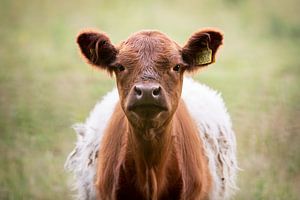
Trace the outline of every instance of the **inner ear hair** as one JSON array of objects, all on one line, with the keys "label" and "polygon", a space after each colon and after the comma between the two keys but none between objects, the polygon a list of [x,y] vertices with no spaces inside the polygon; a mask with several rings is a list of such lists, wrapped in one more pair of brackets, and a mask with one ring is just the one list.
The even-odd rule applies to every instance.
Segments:
[{"label": "inner ear hair", "polygon": [[79,34],[77,38],[77,42],[80,48],[82,54],[89,64],[96,66],[96,67],[108,70],[109,72],[113,72],[110,66],[112,62],[114,62],[116,58],[117,53],[117,49],[111,43],[109,38],[105,33],[101,33],[93,31],[84,31]]}]

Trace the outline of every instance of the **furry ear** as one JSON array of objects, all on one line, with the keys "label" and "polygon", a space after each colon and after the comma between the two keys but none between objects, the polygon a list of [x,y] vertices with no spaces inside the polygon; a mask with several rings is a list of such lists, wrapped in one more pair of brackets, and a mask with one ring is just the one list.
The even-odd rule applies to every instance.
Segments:
[{"label": "furry ear", "polygon": [[87,59],[89,63],[100,68],[108,70],[110,72],[112,72],[113,68],[109,65],[111,64],[115,61],[117,53],[117,49],[112,45],[108,36],[107,36],[103,33],[99,33],[91,31],[87,31],[79,34],[77,38],[77,42],[83,55]]},{"label": "furry ear", "polygon": [[222,44],[223,36],[221,32],[210,29],[205,29],[197,32],[192,35],[189,39],[186,45],[183,47],[182,52],[182,56],[183,60],[190,66],[186,70],[191,71],[198,69],[198,67],[206,66],[210,64],[215,62],[215,55],[219,47]]}]

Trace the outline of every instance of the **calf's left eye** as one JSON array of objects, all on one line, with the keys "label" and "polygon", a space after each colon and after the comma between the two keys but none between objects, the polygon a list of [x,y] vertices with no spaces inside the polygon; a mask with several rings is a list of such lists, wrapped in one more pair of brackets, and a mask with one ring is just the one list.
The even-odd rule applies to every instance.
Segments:
[{"label": "calf's left eye", "polygon": [[118,65],[114,68],[118,71],[121,72],[125,70],[125,67],[122,65]]},{"label": "calf's left eye", "polygon": [[173,67],[173,71],[180,72],[181,66],[178,64]]}]

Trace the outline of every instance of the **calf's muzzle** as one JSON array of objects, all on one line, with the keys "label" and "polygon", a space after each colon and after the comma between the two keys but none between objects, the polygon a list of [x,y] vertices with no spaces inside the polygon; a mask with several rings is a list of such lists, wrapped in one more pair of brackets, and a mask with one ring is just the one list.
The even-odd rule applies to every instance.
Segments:
[{"label": "calf's muzzle", "polygon": [[153,118],[158,114],[163,111],[169,110],[168,109],[165,92],[162,87],[157,83],[137,83],[131,89],[128,101],[127,110],[136,113],[139,117],[146,118]]},{"label": "calf's muzzle", "polygon": [[140,102],[140,103],[147,104],[155,103],[155,101],[159,100],[161,93],[161,87],[157,84],[138,84],[140,85],[135,85],[133,89],[134,89],[134,92],[136,100]]}]

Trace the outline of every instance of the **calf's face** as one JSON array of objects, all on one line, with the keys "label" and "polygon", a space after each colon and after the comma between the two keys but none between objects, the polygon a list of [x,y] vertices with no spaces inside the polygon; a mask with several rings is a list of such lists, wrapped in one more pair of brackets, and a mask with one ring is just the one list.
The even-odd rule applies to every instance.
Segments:
[{"label": "calf's face", "polygon": [[115,72],[120,99],[122,107],[128,119],[136,127],[143,126],[156,127],[160,126],[171,117],[177,106],[180,96],[184,69],[185,65],[180,54],[180,47],[161,33],[152,31],[140,32],[132,36],[118,47],[118,54],[113,65],[117,67]]},{"label": "calf's face", "polygon": [[132,125],[137,128],[158,128],[171,120],[172,117],[177,108],[180,99],[183,80],[183,75],[185,71],[194,71],[215,61],[215,55],[218,48],[222,43],[222,34],[216,30],[206,29],[194,33],[189,39],[185,46],[181,47],[164,34],[157,31],[142,31],[131,35],[128,39],[117,46],[113,45],[105,34],[92,31],[87,31],[83,32],[78,36],[77,41],[82,53],[89,63],[99,68],[107,70],[110,74],[115,74],[118,89],[120,98],[120,102],[125,114]]}]

